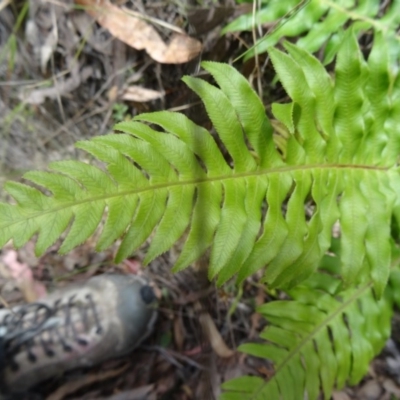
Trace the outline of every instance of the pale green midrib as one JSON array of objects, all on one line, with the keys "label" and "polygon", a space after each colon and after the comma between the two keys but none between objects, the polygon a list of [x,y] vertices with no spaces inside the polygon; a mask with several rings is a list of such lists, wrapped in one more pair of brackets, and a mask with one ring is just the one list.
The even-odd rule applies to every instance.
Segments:
[{"label": "pale green midrib", "polygon": [[341,169],[371,170],[379,172],[386,172],[394,167],[379,167],[367,165],[345,164],[311,164],[309,165],[294,165],[277,167],[266,170],[261,169],[255,171],[235,173],[227,175],[222,175],[213,177],[201,178],[191,180],[171,181],[163,183],[152,184],[143,188],[117,192],[109,193],[91,197],[87,197],[83,199],[61,204],[60,206],[34,213],[28,217],[18,219],[14,219],[11,223],[0,226],[0,229],[8,228],[22,221],[26,221],[49,214],[58,212],[71,207],[75,207],[87,203],[110,199],[117,197],[125,196],[163,189],[170,188],[177,186],[198,185],[205,183],[210,183],[220,181],[224,181],[232,179],[242,179],[248,177],[252,177],[264,175],[269,175],[304,170],[314,170]]},{"label": "pale green midrib", "polygon": [[249,400],[255,399],[258,394],[262,391],[264,387],[270,383],[279,373],[279,372],[285,368],[296,355],[300,353],[301,349],[310,341],[319,334],[319,332],[326,328],[330,322],[340,314],[342,314],[347,307],[349,306],[374,285],[371,281],[360,288],[350,297],[343,303],[332,313],[318,325],[306,336],[301,340],[297,346],[293,349],[279,366],[276,370],[272,378],[259,387]]}]

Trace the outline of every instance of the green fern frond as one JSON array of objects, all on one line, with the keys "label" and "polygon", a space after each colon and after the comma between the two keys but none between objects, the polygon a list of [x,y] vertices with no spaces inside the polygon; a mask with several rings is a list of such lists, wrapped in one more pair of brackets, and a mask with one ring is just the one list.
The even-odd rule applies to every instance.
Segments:
[{"label": "green fern frond", "polygon": [[346,383],[352,385],[358,383],[368,370],[369,363],[376,354],[380,352],[390,335],[392,308],[391,302],[386,296],[377,301],[369,284],[347,290],[342,289],[341,281],[325,273],[318,273],[289,293],[291,300],[276,301],[260,306],[258,311],[266,318],[269,324],[261,334],[262,343],[251,343],[240,345],[239,350],[257,357],[268,359],[274,363],[274,375],[267,381],[257,376],[245,376],[223,383],[224,393],[220,400],[259,400],[263,399],[274,400],[297,400],[304,397],[310,400],[317,399],[321,390],[325,399],[330,399],[333,390],[342,388]]},{"label": "green fern frond", "polygon": [[399,1],[394,1],[382,11],[382,2],[378,0],[365,1],[345,0],[264,0],[260,9],[255,14],[249,13],[238,17],[223,29],[223,33],[251,30],[255,27],[276,23],[276,27],[268,34],[255,43],[254,48],[246,53],[246,59],[254,56],[255,52],[259,54],[263,53],[280,41],[283,37],[298,38],[295,44],[313,54],[323,48],[324,64],[331,63],[341,44],[343,37],[343,29],[348,22],[352,20],[356,30],[365,32],[371,29],[383,32],[394,52],[398,52],[400,48],[400,37],[395,33],[400,23],[400,5]]},{"label": "green fern frond", "polygon": [[[83,162],[65,161],[50,164],[51,172],[30,172],[24,175],[25,179],[50,191],[49,195],[29,185],[13,182],[6,183],[5,188],[17,204],[0,203],[0,247],[11,239],[19,247],[37,234],[36,252],[39,256],[66,231],[60,251],[64,253],[88,239],[106,218],[97,246],[100,251],[122,237],[116,261],[124,260],[151,236],[151,243],[145,259],[147,264],[182,238],[183,248],[175,266],[175,271],[183,269],[210,249],[209,277],[217,277],[220,284],[237,274],[240,281],[267,265],[264,280],[274,286],[290,287],[305,279],[314,271],[331,244],[332,228],[335,222],[340,222],[342,274],[348,284],[373,279],[376,293],[381,295],[388,279],[390,263],[390,227],[392,216],[400,219],[400,177],[396,166],[400,147],[400,80],[389,67],[387,44],[382,34],[378,34],[367,62],[361,54],[353,31],[348,31],[338,54],[334,80],[326,71],[318,60],[299,47],[285,43],[287,53],[271,48],[269,53],[278,76],[292,100],[290,104],[273,106],[275,132],[264,110],[264,106],[243,76],[228,65],[204,61],[203,67],[212,74],[219,88],[197,78],[187,77],[183,79],[201,98],[224,148],[220,149],[209,132],[179,113],[163,112],[139,115],[132,122],[123,122],[114,127],[120,132],[76,143],[79,147],[107,165],[104,169]],[[154,130],[145,123],[157,124],[162,131]]]}]

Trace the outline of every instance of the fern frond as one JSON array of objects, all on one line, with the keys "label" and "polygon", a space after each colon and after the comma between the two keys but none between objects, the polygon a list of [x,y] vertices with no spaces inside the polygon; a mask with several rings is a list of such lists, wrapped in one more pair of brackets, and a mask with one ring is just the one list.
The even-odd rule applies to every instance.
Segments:
[{"label": "fern frond", "polygon": [[[290,104],[273,106],[275,132],[264,110],[264,106],[243,76],[228,65],[204,61],[203,67],[211,73],[219,88],[197,78],[185,77],[185,81],[201,98],[224,148],[220,149],[210,133],[179,113],[163,112],[138,115],[134,121],[120,123],[115,128],[122,133],[103,136],[77,143],[77,147],[86,151],[107,166],[103,169],[83,162],[66,161],[49,164],[52,172],[29,172],[23,178],[50,191],[50,196],[27,184],[8,182],[4,188],[15,200],[16,204],[0,203],[0,246],[12,239],[17,247],[26,243],[33,235],[37,235],[36,253],[40,255],[66,231],[66,235],[60,250],[66,252],[88,239],[107,216],[97,246],[100,251],[122,237],[116,261],[126,258],[151,236],[151,243],[145,259],[147,264],[182,238],[183,248],[175,266],[175,271],[183,269],[210,249],[209,277],[217,277],[220,284],[237,274],[239,282],[266,265],[264,280],[273,286],[290,287],[309,277],[331,245],[331,231],[335,222],[340,222],[342,274],[347,284],[373,279],[376,293],[381,295],[388,279],[390,263],[390,227],[392,216],[400,220],[400,177],[396,166],[400,147],[400,87],[398,75],[390,67],[387,44],[382,34],[378,33],[369,58],[366,62],[358,48],[354,32],[349,30],[338,54],[334,80],[318,60],[297,46],[285,43],[287,53],[271,48],[269,53],[278,76],[292,100]],[[152,129],[147,123],[157,125],[161,130]]]},{"label": "fern frond", "polygon": [[358,32],[365,32],[372,28],[377,32],[383,32],[393,51],[398,53],[400,46],[400,37],[395,33],[400,23],[400,5],[398,1],[393,1],[384,11],[382,16],[382,3],[378,0],[365,1],[329,0],[269,0],[261,2],[262,6],[255,14],[251,13],[240,16],[230,23],[223,29],[222,33],[248,31],[255,27],[276,24],[272,31],[255,43],[253,50],[247,51],[245,59],[253,57],[255,53],[261,54],[267,51],[269,47],[273,46],[283,38],[298,38],[295,44],[311,53],[323,50],[325,64],[331,63],[341,44],[343,37],[343,30],[346,24],[351,20]]},{"label": "fern frond", "polygon": [[240,345],[239,350],[252,355],[270,360],[274,363],[274,375],[267,381],[257,376],[244,376],[224,383],[222,400],[260,399],[277,400],[296,400],[303,397],[312,400],[317,399],[321,390],[325,399],[330,399],[333,389],[340,389],[346,384],[354,385],[360,381],[367,371],[371,360],[383,347],[390,334],[392,307],[391,301],[386,297],[376,300],[369,282],[359,287],[343,291],[341,281],[325,273],[317,273],[295,289],[289,292],[291,299],[273,302],[260,306],[258,311],[266,318],[269,324],[261,334],[262,343],[251,343]]}]

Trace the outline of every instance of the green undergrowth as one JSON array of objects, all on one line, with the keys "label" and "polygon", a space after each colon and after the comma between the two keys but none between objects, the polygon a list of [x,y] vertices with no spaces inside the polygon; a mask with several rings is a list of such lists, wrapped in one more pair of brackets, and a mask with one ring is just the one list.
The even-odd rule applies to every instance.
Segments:
[{"label": "green undergrowth", "polygon": [[211,133],[182,114],[165,111],[143,114],[115,126],[116,132],[75,144],[103,163],[103,167],[77,161],[51,162],[48,171],[30,171],[24,175],[26,183],[8,182],[3,186],[14,202],[0,203],[0,247],[11,240],[18,248],[35,236],[38,257],[61,237],[60,253],[65,253],[86,241],[101,227],[96,249],[102,251],[121,238],[116,258],[117,263],[130,256],[147,240],[151,242],[143,261],[147,264],[179,242],[182,248],[173,271],[185,269],[209,250],[209,277],[221,285],[234,277],[239,284],[257,271],[262,271],[262,283],[287,292],[288,300],[273,301],[260,307],[259,311],[269,322],[261,336],[262,342],[243,344],[239,350],[273,361],[276,373],[268,382],[257,376],[247,376],[225,383],[223,399],[269,399],[298,400],[303,392],[309,400],[317,399],[321,390],[327,400],[334,389],[358,382],[366,372],[370,361],[381,349],[390,332],[390,318],[398,280],[395,276],[387,286],[395,264],[400,216],[400,179],[398,167],[400,148],[400,79],[394,67],[390,44],[382,32],[376,31],[372,48],[366,58],[360,50],[356,36],[357,28],[344,32],[332,75],[328,73],[320,61],[301,47],[285,41],[283,51],[270,47],[268,52],[277,75],[290,99],[286,104],[271,104],[272,119],[268,117],[262,103],[245,78],[229,65],[203,61],[202,67],[211,74],[216,86],[196,77],[185,77],[184,81],[202,100],[218,137],[219,146]]},{"label": "green undergrowth", "polygon": [[283,38],[290,38],[295,41],[298,46],[312,53],[319,52],[322,56],[324,64],[329,64],[334,58],[342,42],[345,28],[350,22],[357,33],[380,32],[385,36],[391,54],[395,59],[399,49],[399,36],[397,32],[400,21],[400,2],[396,0],[384,3],[378,0],[262,0],[256,10],[240,16],[226,26],[222,31],[225,35],[230,32],[238,32],[254,30],[258,33],[263,26],[269,26],[268,32],[255,43],[244,55],[246,60],[257,54],[265,53],[270,47],[275,45]]}]

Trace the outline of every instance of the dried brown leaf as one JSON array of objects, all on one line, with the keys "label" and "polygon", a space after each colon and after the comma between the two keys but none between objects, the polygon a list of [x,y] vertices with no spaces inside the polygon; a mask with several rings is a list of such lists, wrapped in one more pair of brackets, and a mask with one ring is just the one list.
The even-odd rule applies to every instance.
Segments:
[{"label": "dried brown leaf", "polygon": [[221,335],[217,329],[214,322],[209,313],[203,312],[199,316],[199,321],[202,327],[203,332],[205,336],[209,341],[213,349],[218,356],[222,358],[227,358],[232,356],[236,353],[227,346]]},{"label": "dried brown leaf", "polygon": [[165,93],[158,91],[141,87],[139,86],[133,85],[127,87],[124,91],[121,97],[124,100],[129,101],[142,102],[146,102],[154,100],[163,97]]},{"label": "dried brown leaf", "polygon": [[154,28],[143,20],[134,16],[130,15],[111,3],[109,0],[75,0],[75,3],[87,7],[86,10],[88,14],[95,18],[98,23],[105,28],[115,37],[132,47],[138,50],[146,50],[149,55],[155,60],[161,63],[174,64],[185,63],[198,55],[202,49],[201,43],[197,40],[186,35],[176,33],[172,35],[170,43],[166,44]]},{"label": "dried brown leaf", "polygon": [[351,400],[350,396],[343,391],[337,391],[332,394],[332,399],[335,400]]},{"label": "dried brown leaf", "polygon": [[6,251],[1,258],[2,264],[5,268],[0,268],[0,276],[10,279],[14,279],[24,298],[28,302],[33,302],[45,296],[47,291],[44,285],[34,279],[32,271],[28,264],[19,262],[17,252],[11,249]]},{"label": "dried brown leaf", "polygon": [[174,317],[174,340],[177,348],[180,352],[183,348],[184,343],[185,339],[185,332],[182,321],[181,317],[179,315]]}]

